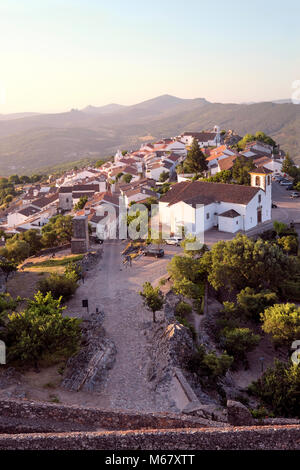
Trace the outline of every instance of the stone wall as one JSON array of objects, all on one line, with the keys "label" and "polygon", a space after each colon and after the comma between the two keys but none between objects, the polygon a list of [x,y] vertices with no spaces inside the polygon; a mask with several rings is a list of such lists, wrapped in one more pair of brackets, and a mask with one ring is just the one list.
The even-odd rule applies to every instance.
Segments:
[{"label": "stone wall", "polygon": [[5,422],[9,423],[9,419],[18,420],[20,425],[30,426],[36,430],[36,432],[40,432],[40,423],[43,423],[41,432],[47,432],[47,423],[49,423],[49,431],[53,431],[56,422],[58,428],[62,424],[68,423],[69,430],[77,430],[79,425],[84,427],[86,431],[103,429],[110,430],[147,429],[157,428],[161,429],[174,428],[193,428],[216,425],[214,423],[205,419],[190,417],[184,415],[167,413],[142,413],[119,410],[111,411],[94,408],[88,408],[36,402],[30,402],[26,400],[0,400],[0,422],[4,423],[2,426],[2,432],[6,432]]},{"label": "stone wall", "polygon": [[202,429],[151,430],[108,432],[82,432],[59,434],[55,433],[51,434],[9,435],[0,435],[0,450],[95,450],[185,450],[300,450],[300,426],[277,426],[279,427],[230,428],[220,429],[216,428]]}]

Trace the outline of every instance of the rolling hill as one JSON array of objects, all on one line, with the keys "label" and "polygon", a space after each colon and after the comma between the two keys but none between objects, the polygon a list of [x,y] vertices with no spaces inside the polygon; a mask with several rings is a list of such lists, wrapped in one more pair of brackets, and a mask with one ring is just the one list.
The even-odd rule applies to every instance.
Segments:
[{"label": "rolling hill", "polygon": [[289,103],[279,103],[269,102],[249,104],[231,104],[211,103],[202,98],[192,99],[183,99],[168,95],[164,95],[132,106],[123,106],[115,104],[99,107],[89,106],[81,110],[73,110],[69,112],[53,114],[34,114],[2,117],[0,121],[0,174],[7,175],[18,172],[25,174],[81,160],[91,160],[112,155],[119,148],[131,150],[139,147],[142,141],[177,135],[184,131],[197,131],[211,128],[217,124],[222,128],[233,129],[241,135],[259,130],[263,131],[272,136],[293,157],[296,162],[300,163],[300,106]]}]

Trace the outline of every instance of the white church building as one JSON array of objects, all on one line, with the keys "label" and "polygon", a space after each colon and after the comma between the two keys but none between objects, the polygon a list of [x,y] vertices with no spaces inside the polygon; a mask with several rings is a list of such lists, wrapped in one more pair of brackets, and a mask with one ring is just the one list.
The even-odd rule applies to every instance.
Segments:
[{"label": "white church building", "polygon": [[200,181],[188,182],[182,182],[174,185],[159,201],[159,219],[162,226],[163,233],[180,234],[182,227],[186,227],[184,232],[197,235],[215,227],[220,231],[234,233],[240,230],[247,231],[271,219],[272,191],[271,171],[263,167],[250,172],[251,178],[251,186],[230,184],[213,183]]}]

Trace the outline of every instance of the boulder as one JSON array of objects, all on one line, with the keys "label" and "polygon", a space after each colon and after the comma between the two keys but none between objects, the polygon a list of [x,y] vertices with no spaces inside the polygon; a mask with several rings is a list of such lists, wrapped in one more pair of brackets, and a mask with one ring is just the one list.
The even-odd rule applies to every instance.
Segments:
[{"label": "boulder", "polygon": [[247,407],[238,401],[228,400],[227,403],[228,423],[234,426],[250,426],[255,424],[255,421]]}]

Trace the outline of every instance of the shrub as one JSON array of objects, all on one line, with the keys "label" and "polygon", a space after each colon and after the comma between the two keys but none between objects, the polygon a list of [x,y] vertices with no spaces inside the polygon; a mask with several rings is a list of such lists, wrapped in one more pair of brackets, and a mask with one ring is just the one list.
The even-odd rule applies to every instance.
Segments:
[{"label": "shrub", "polygon": [[296,237],[292,235],[286,235],[288,236],[283,236],[277,240],[277,242],[282,249],[287,253],[297,255],[298,249],[298,241]]},{"label": "shrub", "polygon": [[52,273],[46,278],[39,281],[38,286],[39,289],[45,296],[49,291],[55,299],[59,299],[61,297],[64,302],[71,297],[75,292],[78,286],[76,280],[70,276],[70,277],[56,273]]},{"label": "shrub", "polygon": [[221,343],[224,348],[230,355],[234,356],[235,360],[243,360],[246,354],[255,348],[258,344],[260,340],[260,336],[255,334],[248,328],[236,328],[232,329],[226,328],[221,332]]},{"label": "shrub", "polygon": [[202,344],[197,348],[197,352],[193,355],[189,361],[188,366],[191,372],[195,373],[199,376],[206,376],[215,379],[219,377],[224,376],[233,363],[233,358],[226,353],[219,356],[214,352],[207,353],[205,348]]},{"label": "shrub", "polygon": [[74,262],[69,262],[71,263],[68,263],[65,269],[64,273],[67,278],[77,281],[81,278],[82,272],[81,266],[78,264]]},{"label": "shrub", "polygon": [[27,309],[24,312],[8,314],[8,321],[5,327],[3,335],[8,348],[8,355],[9,361],[16,361],[23,364],[24,363],[33,364],[37,367],[39,361],[45,360],[45,358],[51,358],[52,363],[62,358],[66,358],[76,352],[78,347],[81,335],[80,324],[80,320],[61,316],[64,308],[60,306],[60,300],[54,300],[51,294],[44,296],[39,292],[29,304]]},{"label": "shrub", "polygon": [[274,414],[269,412],[268,412],[265,407],[261,406],[259,407],[251,410],[251,415],[252,413],[253,418],[261,420],[265,418],[269,417]]},{"label": "shrub", "polygon": [[237,307],[243,314],[247,318],[257,321],[260,319],[260,315],[265,309],[267,307],[274,305],[278,300],[276,293],[269,291],[265,291],[257,292],[253,289],[248,287],[243,290],[237,295]]},{"label": "shrub", "polygon": [[290,345],[295,340],[300,339],[300,307],[298,307],[294,304],[286,303],[288,304],[276,304],[273,306],[266,309],[261,315],[261,319],[263,323],[262,328],[265,333],[271,334],[276,345]]},{"label": "shrub", "polygon": [[273,368],[268,368],[264,374],[255,382],[252,383],[248,389],[250,393],[260,398],[263,403],[270,407],[276,416],[293,417],[300,417],[300,402],[299,398],[300,392],[300,366],[296,364],[286,364],[276,360]]},{"label": "shrub", "polygon": [[180,301],[176,306],[175,311],[176,315],[183,318],[189,315],[192,311],[192,306],[189,304],[183,301]]}]

